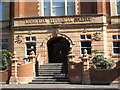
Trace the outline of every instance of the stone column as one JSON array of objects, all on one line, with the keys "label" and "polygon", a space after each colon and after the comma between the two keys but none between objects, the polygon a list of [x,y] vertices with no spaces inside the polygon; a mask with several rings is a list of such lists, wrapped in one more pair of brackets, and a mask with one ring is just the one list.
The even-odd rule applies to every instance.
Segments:
[{"label": "stone column", "polygon": [[82,84],[91,84],[90,77],[89,69],[90,67],[89,62],[89,58],[87,52],[87,50],[85,48],[82,60],[83,64],[83,71],[82,80]]},{"label": "stone column", "polygon": [[11,62],[11,75],[9,83],[12,84],[18,84],[17,71],[17,65],[18,59],[16,55],[16,52],[14,52]]},{"label": "stone column", "polygon": [[36,57],[35,53],[33,52],[35,51],[31,51],[30,54],[29,58],[28,56],[30,62],[34,63],[33,64],[33,77],[37,76],[36,75],[35,71],[36,73],[35,69]]}]

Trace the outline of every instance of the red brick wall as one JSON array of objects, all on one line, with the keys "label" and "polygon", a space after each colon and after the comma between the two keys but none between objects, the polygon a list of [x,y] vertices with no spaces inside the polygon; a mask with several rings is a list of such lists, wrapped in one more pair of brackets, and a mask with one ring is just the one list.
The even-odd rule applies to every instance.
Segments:
[{"label": "red brick wall", "polygon": [[120,78],[120,76],[118,72],[120,69],[120,68],[114,68],[116,69],[108,70],[102,70],[90,69],[90,75],[91,83],[94,84],[102,84],[100,83],[105,84],[107,84],[105,83],[110,84],[114,81],[118,81],[118,78]]},{"label": "red brick wall", "polygon": [[29,63],[29,64],[22,65],[18,67],[18,75],[17,73],[18,77],[33,77],[33,63]]},{"label": "red brick wall", "polygon": [[96,14],[97,12],[97,8],[96,4],[98,3],[95,2],[80,2],[81,15],[82,14]]},{"label": "red brick wall", "polygon": [[38,16],[38,2],[25,2],[24,11],[24,15],[25,17],[29,17]]},{"label": "red brick wall", "polygon": [[14,2],[14,8],[13,6],[14,12],[14,17],[28,17],[39,16],[38,13],[38,2]]},{"label": "red brick wall", "polygon": [[[75,67],[75,69],[70,69],[68,71],[69,77],[69,81],[70,79],[71,83],[82,83],[82,63],[78,63],[74,64],[75,63],[69,63],[69,65],[74,65]],[[68,67],[70,68],[70,66]]]},{"label": "red brick wall", "polygon": [[0,82],[5,83],[6,83],[6,82],[8,79],[8,70],[4,70],[6,71],[0,71],[0,79],[1,81]]},{"label": "red brick wall", "polygon": [[[90,80],[92,84],[111,84],[113,82],[119,81],[120,79],[120,61],[117,66],[113,69],[105,70],[106,69],[102,70],[103,69],[99,70],[101,69],[96,69],[92,67],[91,69],[90,67]],[[70,63],[70,65],[75,65],[75,69],[69,69],[68,74],[69,74],[69,78],[72,83],[82,83],[82,63]]]}]

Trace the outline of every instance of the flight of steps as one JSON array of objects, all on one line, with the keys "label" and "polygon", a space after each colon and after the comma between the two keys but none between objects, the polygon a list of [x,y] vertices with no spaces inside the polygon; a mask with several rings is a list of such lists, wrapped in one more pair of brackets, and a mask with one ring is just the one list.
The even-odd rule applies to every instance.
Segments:
[{"label": "flight of steps", "polygon": [[65,84],[69,83],[69,81],[66,76],[68,66],[67,68],[67,65],[66,65],[62,63],[49,63],[47,64],[41,65],[38,70],[39,72],[38,71],[38,76],[33,80],[31,80],[33,81],[28,83],[30,84]]}]

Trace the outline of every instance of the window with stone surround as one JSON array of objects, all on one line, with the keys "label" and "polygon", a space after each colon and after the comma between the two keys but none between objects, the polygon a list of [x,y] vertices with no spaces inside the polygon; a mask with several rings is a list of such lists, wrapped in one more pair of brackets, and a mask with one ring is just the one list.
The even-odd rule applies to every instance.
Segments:
[{"label": "window with stone surround", "polygon": [[28,37],[30,36],[26,37],[25,36],[26,42],[26,55],[30,55],[30,52],[33,50],[35,53],[36,55],[36,37],[34,36]]},{"label": "window with stone surround", "polygon": [[120,0],[117,0],[117,14],[120,14]]},{"label": "window with stone surround", "polygon": [[33,51],[34,51],[36,55],[36,43],[26,43],[26,47],[27,55],[30,55],[30,52]]},{"label": "window with stone surround", "polygon": [[91,54],[92,53],[91,48],[91,35],[80,35],[80,51],[82,55],[85,48],[86,50],[87,48],[88,54]]},{"label": "window with stone surround", "polygon": [[26,37],[26,41],[36,41],[36,37],[34,36],[30,37]]},{"label": "window with stone surround", "polygon": [[113,42],[113,55],[117,55],[120,54],[120,35],[114,35],[112,36]]},{"label": "window with stone surround", "polygon": [[74,15],[75,13],[75,9],[74,0],[41,0],[42,5],[41,5],[43,9],[42,10],[42,15],[45,16],[61,16],[70,15]]}]

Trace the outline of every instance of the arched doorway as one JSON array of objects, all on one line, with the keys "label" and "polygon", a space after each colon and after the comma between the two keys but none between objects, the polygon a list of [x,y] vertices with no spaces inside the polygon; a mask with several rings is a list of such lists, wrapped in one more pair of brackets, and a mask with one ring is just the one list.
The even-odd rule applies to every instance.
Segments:
[{"label": "arched doorway", "polygon": [[67,57],[68,53],[70,50],[70,44],[68,40],[62,37],[56,37],[51,39],[50,39],[47,44],[48,48],[48,53],[49,63],[67,63]]}]

